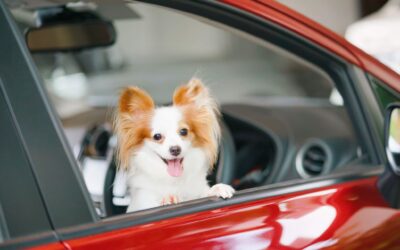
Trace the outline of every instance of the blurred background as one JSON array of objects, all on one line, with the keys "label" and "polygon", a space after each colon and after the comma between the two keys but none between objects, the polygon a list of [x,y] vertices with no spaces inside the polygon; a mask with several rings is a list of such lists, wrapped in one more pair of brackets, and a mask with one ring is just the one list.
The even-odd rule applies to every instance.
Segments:
[{"label": "blurred background", "polygon": [[[211,89],[220,103],[263,102],[269,105],[300,102],[306,99],[338,105],[342,105],[343,101],[330,79],[316,67],[270,44],[260,41],[243,33],[206,20],[163,8],[140,3],[124,4],[109,4],[105,1],[93,1],[96,3],[88,6],[108,19],[112,20],[117,32],[117,39],[115,45],[109,47],[64,53],[33,53],[33,58],[44,80],[45,86],[66,130],[67,136],[73,145],[79,144],[82,133],[93,123],[109,120],[119,94],[122,88],[128,85],[136,85],[148,91],[159,105],[170,103],[173,90],[179,85],[185,83],[193,76],[201,77]],[[399,72],[400,52],[399,26],[400,0],[301,0],[280,0],[280,2],[333,30]],[[43,4],[56,3],[61,1],[32,0],[29,7],[18,8],[20,1],[7,0],[10,6],[15,6],[13,13],[22,31],[28,26],[33,26],[34,8]]]},{"label": "blurred background", "polygon": [[279,0],[280,3],[284,4],[310,18],[317,21],[327,27],[328,27],[339,34],[344,35],[349,26],[360,19],[380,9],[389,0],[337,0],[333,1],[327,0],[304,0],[300,1],[292,0]]},{"label": "blurred background", "polygon": [[278,0],[282,3],[329,28],[344,37],[355,45],[372,55],[400,74],[400,33],[398,30],[400,26],[400,0],[335,0],[337,1],[321,0],[317,1],[313,0],[304,0],[300,1],[290,0]]}]

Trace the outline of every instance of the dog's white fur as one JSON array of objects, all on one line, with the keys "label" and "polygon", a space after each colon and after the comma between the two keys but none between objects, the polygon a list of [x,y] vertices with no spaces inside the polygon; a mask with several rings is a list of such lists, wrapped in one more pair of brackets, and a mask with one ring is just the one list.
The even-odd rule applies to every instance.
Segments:
[{"label": "dog's white fur", "polygon": [[[212,163],[208,150],[213,145],[206,145],[198,146],[194,145],[193,135],[189,138],[183,137],[178,133],[182,126],[182,122],[185,119],[182,106],[173,104],[173,106],[154,108],[151,112],[151,118],[148,125],[151,136],[157,133],[161,134],[163,138],[162,142],[153,140],[152,138],[144,138],[137,148],[131,150],[127,167],[131,200],[127,212],[135,211],[209,196],[218,196],[224,198],[228,198],[232,197],[234,190],[231,186],[223,184],[217,184],[210,188],[206,179]],[[211,143],[218,143],[220,131],[217,118],[218,114],[214,100],[210,96],[207,88],[197,79],[193,79],[186,85],[188,94],[192,94],[193,89],[196,85],[200,87],[201,91],[194,96],[192,95],[193,99],[189,101],[190,105],[194,105],[204,108],[210,112],[209,121],[214,124],[208,135],[211,139]],[[183,171],[180,176],[175,177],[169,174],[167,170],[167,164],[163,161],[178,158],[170,153],[170,147],[178,146],[182,149],[179,158],[183,157]],[[117,114],[117,121],[116,125],[118,138],[124,137],[124,130],[118,128],[120,125],[118,118],[120,114]],[[132,113],[132,126],[135,126],[135,115]]]}]

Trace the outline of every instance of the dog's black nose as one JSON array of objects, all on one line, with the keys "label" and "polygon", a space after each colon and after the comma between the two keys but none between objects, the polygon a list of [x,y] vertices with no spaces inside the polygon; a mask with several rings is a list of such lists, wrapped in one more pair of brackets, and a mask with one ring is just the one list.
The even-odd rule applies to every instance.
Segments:
[{"label": "dog's black nose", "polygon": [[173,146],[169,148],[170,153],[174,156],[178,156],[181,152],[181,150],[180,146]]}]

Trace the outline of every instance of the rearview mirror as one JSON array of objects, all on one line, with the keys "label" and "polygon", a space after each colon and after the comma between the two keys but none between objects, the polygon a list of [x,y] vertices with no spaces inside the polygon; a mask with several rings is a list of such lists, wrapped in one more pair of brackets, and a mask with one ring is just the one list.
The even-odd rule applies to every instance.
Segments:
[{"label": "rearview mirror", "polygon": [[398,175],[400,175],[400,104],[394,104],[389,106],[387,110],[385,122],[385,128],[386,148],[386,152],[389,163],[394,172]]},{"label": "rearview mirror", "polygon": [[41,52],[64,51],[70,51],[103,46],[109,46],[115,42],[115,31],[113,25],[109,22],[101,20],[92,20],[88,21],[73,23],[66,23],[54,24],[37,28],[29,29],[26,34],[26,42],[28,47],[31,52]]}]

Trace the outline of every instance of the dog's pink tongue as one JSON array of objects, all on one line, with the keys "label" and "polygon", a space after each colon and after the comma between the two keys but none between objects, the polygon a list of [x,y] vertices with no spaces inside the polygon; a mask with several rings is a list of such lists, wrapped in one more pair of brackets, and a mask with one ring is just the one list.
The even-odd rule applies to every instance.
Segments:
[{"label": "dog's pink tongue", "polygon": [[174,177],[178,177],[182,175],[183,169],[182,162],[181,164],[181,159],[176,159],[172,160],[167,160],[168,164],[167,170],[170,175]]}]

